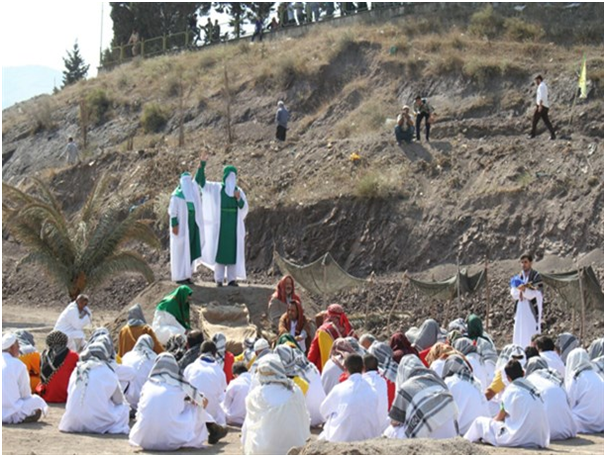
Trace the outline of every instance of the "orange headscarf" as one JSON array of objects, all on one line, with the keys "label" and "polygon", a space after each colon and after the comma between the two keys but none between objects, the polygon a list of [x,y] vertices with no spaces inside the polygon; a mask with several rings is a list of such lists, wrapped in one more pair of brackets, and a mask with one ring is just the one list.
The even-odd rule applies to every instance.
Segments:
[{"label": "orange headscarf", "polygon": [[335,324],[329,319],[333,317],[339,317],[339,323],[335,325],[338,326],[337,330],[341,334],[338,336],[343,337],[350,336],[353,332],[349,321],[341,305],[337,304],[331,304],[327,309],[326,314],[324,318],[324,323],[321,328],[325,330],[329,330],[329,327],[333,327]]}]

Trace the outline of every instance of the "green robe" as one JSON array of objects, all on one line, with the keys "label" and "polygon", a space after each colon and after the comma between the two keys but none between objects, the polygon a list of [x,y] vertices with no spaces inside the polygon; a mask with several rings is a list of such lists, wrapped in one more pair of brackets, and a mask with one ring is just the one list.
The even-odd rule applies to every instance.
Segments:
[{"label": "green robe", "polygon": [[[216,258],[215,263],[223,265],[235,265],[237,260],[237,231],[238,209],[244,208],[244,199],[237,200],[235,197],[229,197],[225,192],[225,184],[221,191],[221,209],[219,238]],[[205,170],[206,163],[202,162],[196,174],[195,180],[202,188],[206,185]]]},{"label": "green robe", "polygon": [[[193,202],[186,202],[188,210],[189,247],[190,253],[190,258],[192,261],[201,257],[201,248],[200,233],[198,225],[196,222],[195,206]],[[173,192],[173,196],[184,199],[180,186]],[[171,227],[178,226],[178,218],[176,217],[171,218]]]}]

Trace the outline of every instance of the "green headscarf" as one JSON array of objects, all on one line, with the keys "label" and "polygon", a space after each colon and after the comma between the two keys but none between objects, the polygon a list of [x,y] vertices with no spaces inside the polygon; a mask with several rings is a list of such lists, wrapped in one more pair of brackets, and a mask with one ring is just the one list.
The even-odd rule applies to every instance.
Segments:
[{"label": "green headscarf", "polygon": [[231,172],[233,172],[237,177],[237,170],[235,166],[231,165],[228,165],[224,167],[223,176],[223,184],[225,184],[226,179]]},{"label": "green headscarf", "polygon": [[277,342],[277,346],[289,343],[294,344],[299,351],[303,352],[298,344],[296,340],[292,335],[285,333],[280,336]]},{"label": "green headscarf", "polygon": [[183,285],[174,290],[172,293],[163,298],[161,302],[157,305],[156,309],[167,312],[174,316],[181,325],[187,329],[190,329],[190,308],[188,298],[193,292],[191,288]]},{"label": "green headscarf", "polygon": [[474,314],[470,314],[467,319],[467,336],[473,340],[477,340],[477,338],[484,337],[483,325],[480,317]]}]

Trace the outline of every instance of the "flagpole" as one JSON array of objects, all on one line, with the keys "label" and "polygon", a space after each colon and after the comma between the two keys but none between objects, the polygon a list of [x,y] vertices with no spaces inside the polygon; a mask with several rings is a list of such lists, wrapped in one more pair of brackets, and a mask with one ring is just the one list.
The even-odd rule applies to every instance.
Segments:
[{"label": "flagpole", "polygon": [[570,119],[568,125],[570,128],[575,113],[574,108],[575,110],[577,100],[579,97],[579,91],[582,98],[586,98],[586,57],[584,53],[582,62],[581,69],[579,76],[579,80],[575,89],[575,95],[572,106]]}]

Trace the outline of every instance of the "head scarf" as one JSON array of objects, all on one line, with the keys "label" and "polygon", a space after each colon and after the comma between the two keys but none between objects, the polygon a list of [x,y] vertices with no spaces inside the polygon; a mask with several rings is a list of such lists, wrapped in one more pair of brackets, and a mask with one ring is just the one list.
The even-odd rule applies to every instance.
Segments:
[{"label": "head scarf", "polygon": [[344,338],[337,338],[333,343],[330,354],[330,358],[341,370],[345,371],[344,362],[347,356],[356,353],[354,348],[348,340]]},{"label": "head scarf", "polygon": [[237,169],[232,165],[228,165],[224,167],[223,178],[223,183],[225,192],[227,196],[232,197],[234,196],[234,193],[237,188],[236,186],[237,176]]},{"label": "head scarf", "polygon": [[176,361],[179,361],[184,355],[186,351],[187,340],[185,336],[180,334],[175,334],[170,337],[167,342],[165,346],[166,351],[173,355]]},{"label": "head scarf", "polygon": [[561,387],[563,385],[564,381],[560,374],[556,371],[549,368],[547,362],[542,358],[538,356],[534,356],[529,359],[526,365],[525,374],[526,378],[533,373],[545,379],[549,380],[555,384]]},{"label": "head scarf", "polygon": [[280,358],[277,354],[268,354],[259,361],[256,372],[261,385],[274,384],[280,384],[290,390],[293,390],[294,386],[293,382],[287,377],[283,364]]},{"label": "head scarf", "polygon": [[458,352],[451,346],[447,344],[443,343],[437,343],[432,346],[426,357],[426,362],[430,365],[435,361],[441,359],[445,359],[449,356]]},{"label": "head scarf", "polygon": [[142,326],[146,325],[145,318],[141,308],[140,304],[137,303],[131,307],[128,311],[128,317],[127,326]]},{"label": "head scarf", "polygon": [[243,351],[244,359],[247,364],[252,360],[255,355],[254,346],[256,339],[255,337],[247,337],[243,342]]},{"label": "head scarf", "polygon": [[62,365],[69,351],[67,346],[68,342],[68,338],[67,335],[60,331],[56,330],[49,333],[46,338],[47,349],[43,351],[41,358],[40,375],[42,384],[48,384],[54,374]]},{"label": "head scarf", "polygon": [[328,306],[326,314],[324,319],[324,323],[321,328],[326,329],[331,326],[335,325],[329,318],[338,318],[338,322],[336,326],[340,337],[344,337],[352,335],[352,329],[349,321],[346,315],[342,306],[338,304],[332,304]]},{"label": "head scarf", "polygon": [[603,381],[604,377],[604,356],[601,356],[597,358],[592,360],[592,364],[595,370],[602,379]]},{"label": "head scarf", "polygon": [[253,347],[255,352],[266,350],[270,348],[269,344],[267,340],[263,338],[261,338],[256,341],[255,342]]},{"label": "head scarf", "polygon": [[288,345],[301,351],[301,349],[296,340],[292,335],[288,333],[283,333],[278,339],[276,344],[279,345]]},{"label": "head scarf", "polygon": [[[288,303],[288,299],[296,302],[301,303],[300,297],[296,294],[295,289],[295,282],[293,277],[289,275],[284,275],[280,280],[276,286],[276,289],[273,293],[272,298],[276,298],[283,303]],[[287,296],[286,291],[286,283],[291,280],[292,286],[292,291],[290,297]],[[297,317],[300,318],[301,316]]]},{"label": "head scarf", "polygon": [[93,341],[84,349],[80,355],[80,360],[76,367],[76,385],[83,385],[81,403],[83,402],[85,393],[88,386],[90,371],[97,367],[106,366],[114,371],[110,363],[111,359],[111,356],[107,349],[107,346],[101,341]]},{"label": "head scarf", "polygon": [[369,333],[366,333],[360,337],[360,343],[365,340],[371,341],[370,342],[371,346],[376,340],[375,336]]},{"label": "head scarf", "polygon": [[29,332],[25,330],[18,330],[14,332],[14,334],[19,342],[19,349],[20,355],[23,355],[35,352],[37,352],[33,335]]},{"label": "head scarf", "polygon": [[379,374],[395,384],[398,370],[398,363],[393,360],[393,350],[385,343],[376,341],[368,348],[369,353],[373,355],[378,361]]},{"label": "head scarf", "polygon": [[480,317],[474,314],[470,314],[467,319],[467,337],[474,341],[480,338],[485,338],[482,320]]},{"label": "head scarf", "polygon": [[153,350],[154,346],[154,342],[151,336],[146,334],[142,334],[138,339],[132,350],[132,351],[141,355],[148,360],[155,360],[157,354]]},{"label": "head scarf", "polygon": [[467,331],[467,327],[465,321],[461,318],[457,318],[449,323],[448,328],[448,332],[451,332],[455,330],[462,334],[466,333]]},{"label": "head scarf", "polygon": [[406,336],[418,350],[422,351],[433,346],[438,341],[445,336],[442,331],[438,323],[433,319],[428,319],[423,322],[420,328],[411,328],[406,332]]},{"label": "head scarf", "polygon": [[410,354],[403,357],[400,362],[398,366],[398,370],[396,380],[396,388],[400,389],[403,383],[404,383],[409,379],[415,376],[427,373],[432,373],[436,376],[434,371],[429,369],[425,367],[421,360],[415,355]]},{"label": "head scarf", "polygon": [[498,357],[496,350],[493,343],[487,339],[483,338],[476,339],[476,346],[477,350],[481,357],[483,363],[490,361],[496,364]]},{"label": "head scarf", "polygon": [[163,298],[161,302],[157,305],[156,309],[167,312],[175,317],[178,322],[186,329],[190,329],[190,309],[189,298],[193,292],[191,288],[183,285],[177,288],[171,293]]},{"label": "head scarf", "polygon": [[401,332],[397,332],[391,337],[389,341],[389,345],[393,352],[393,358],[396,363],[399,363],[403,356],[410,354],[418,356],[418,352],[416,348],[413,347],[407,337]]},{"label": "head scarf", "polygon": [[290,378],[293,378],[297,376],[302,378],[307,381],[305,373],[305,369],[303,368],[298,360],[297,352],[300,352],[287,345],[281,345],[276,347],[274,353],[278,355],[282,363],[286,376]]},{"label": "head scarf", "polygon": [[17,338],[15,334],[11,332],[7,332],[3,334],[2,339],[2,349],[3,351],[7,351],[17,340]]},{"label": "head scarf", "polygon": [[458,339],[464,336],[463,335],[459,330],[454,329],[449,332],[447,336],[447,344],[453,345],[454,342]]},{"label": "head scarf", "polygon": [[360,344],[357,339],[351,336],[345,338],[350,344],[353,348],[354,352],[363,357],[367,353],[366,349],[362,346]]},{"label": "head scarf", "polygon": [[589,356],[586,350],[582,348],[575,348],[568,355],[566,363],[565,380],[566,388],[569,389],[575,379],[579,377],[582,372],[589,370],[593,371],[594,369],[589,358]]},{"label": "head scarf", "polygon": [[594,360],[604,356],[604,338],[600,338],[595,340],[591,343],[591,344],[588,350],[588,353],[591,360]]},{"label": "head scarf", "polygon": [[215,345],[217,350],[215,358],[217,362],[222,368],[224,367],[226,350],[226,345],[227,341],[226,337],[223,333],[219,332],[212,337],[212,341]]},{"label": "head scarf", "polygon": [[521,346],[511,344],[505,346],[499,355],[496,364],[496,369],[500,369],[504,368],[508,361],[514,358],[520,362],[523,369],[526,364],[526,358],[524,350]]},{"label": "head scarf", "polygon": [[453,348],[465,356],[471,353],[477,353],[477,347],[474,345],[472,340],[466,337],[461,337],[454,342]]},{"label": "head scarf", "polygon": [[445,362],[442,376],[444,379],[451,376],[454,376],[470,383],[480,391],[481,391],[481,386],[477,379],[474,376],[472,370],[468,364],[463,358],[463,357],[457,354],[449,355]]},{"label": "head scarf", "polygon": [[191,402],[197,405],[203,405],[204,396],[194,387],[184,379],[179,370],[179,367],[176,360],[172,354],[165,352],[158,355],[150,372],[148,379],[152,382],[160,384],[163,383],[180,388],[185,394]]},{"label": "head scarf", "polygon": [[183,172],[180,178],[180,184],[176,188],[173,193],[173,195],[183,199],[188,202],[196,202],[195,197],[196,187],[189,172]]},{"label": "head scarf", "polygon": [[85,349],[94,343],[100,343],[104,345],[109,358],[110,362],[115,360],[116,356],[115,349],[111,337],[110,333],[108,329],[104,327],[98,327],[93,333],[87,342],[84,348]]},{"label": "head scarf", "polygon": [[565,365],[569,353],[580,346],[580,343],[576,337],[570,333],[563,333],[558,336],[556,341],[556,345],[559,349],[560,356]]}]

